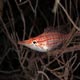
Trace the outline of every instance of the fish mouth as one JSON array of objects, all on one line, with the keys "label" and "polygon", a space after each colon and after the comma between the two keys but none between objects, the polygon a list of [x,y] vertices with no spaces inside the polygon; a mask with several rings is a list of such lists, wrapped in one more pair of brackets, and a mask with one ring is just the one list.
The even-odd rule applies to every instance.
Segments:
[{"label": "fish mouth", "polygon": [[19,46],[20,45],[24,45],[26,43],[23,41],[18,41]]},{"label": "fish mouth", "polygon": [[18,44],[23,46],[27,46],[26,47],[30,45],[25,42],[27,41],[18,41]]},{"label": "fish mouth", "polygon": [[18,44],[22,45],[27,44],[29,44],[27,40],[23,40],[25,41],[18,41]]}]

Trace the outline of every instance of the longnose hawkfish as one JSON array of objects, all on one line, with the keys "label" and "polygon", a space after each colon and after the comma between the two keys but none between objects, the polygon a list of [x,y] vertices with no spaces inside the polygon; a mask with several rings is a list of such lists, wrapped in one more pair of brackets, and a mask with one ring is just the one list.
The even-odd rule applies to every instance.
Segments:
[{"label": "longnose hawkfish", "polygon": [[21,45],[25,46],[36,51],[42,52],[46,52],[56,48],[66,40],[67,40],[67,39],[69,35],[69,32],[68,34],[64,34],[56,31],[53,31],[51,27],[51,31],[49,28],[47,29],[41,34],[35,37],[31,38],[27,40],[19,41],[18,44]]}]

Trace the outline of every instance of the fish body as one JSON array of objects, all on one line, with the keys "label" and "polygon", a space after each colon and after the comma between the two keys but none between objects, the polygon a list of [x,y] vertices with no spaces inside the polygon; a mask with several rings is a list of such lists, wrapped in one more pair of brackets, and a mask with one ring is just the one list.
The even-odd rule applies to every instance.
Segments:
[{"label": "fish body", "polygon": [[18,44],[22,45],[34,50],[41,52],[46,52],[56,48],[66,40],[69,35],[70,34],[65,34],[54,31],[48,31],[44,32],[38,36],[31,38],[27,40],[21,41],[18,42]]}]

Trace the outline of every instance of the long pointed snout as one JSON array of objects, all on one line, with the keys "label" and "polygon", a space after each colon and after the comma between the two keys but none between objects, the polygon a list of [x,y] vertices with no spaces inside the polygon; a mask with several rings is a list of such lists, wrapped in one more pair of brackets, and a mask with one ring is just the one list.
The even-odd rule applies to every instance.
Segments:
[{"label": "long pointed snout", "polygon": [[18,44],[21,45],[25,45],[27,42],[27,40],[23,40],[25,41],[18,41]]}]

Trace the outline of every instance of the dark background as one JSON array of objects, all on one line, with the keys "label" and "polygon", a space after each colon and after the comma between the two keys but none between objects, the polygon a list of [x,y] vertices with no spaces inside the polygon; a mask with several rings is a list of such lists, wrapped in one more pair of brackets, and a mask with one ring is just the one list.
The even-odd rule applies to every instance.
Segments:
[{"label": "dark background", "polygon": [[[22,5],[21,4],[18,0],[17,1],[24,17],[25,21],[26,28],[25,30],[26,34],[25,35],[25,39],[28,39],[29,37],[30,32],[32,27],[33,27],[33,30],[31,36],[32,37],[36,36],[42,33],[46,27],[53,27],[59,29],[61,29],[63,33],[69,33],[71,30],[72,26],[68,27],[64,26],[60,27],[59,25],[65,25],[69,22],[70,23],[65,14],[61,9],[62,15],[61,16],[60,10],[61,8],[59,6],[58,11],[58,12],[56,16],[56,18],[54,13],[52,13],[53,6],[54,4],[54,0],[38,0],[38,6],[36,12],[36,16],[35,14],[32,10],[29,4],[30,3],[26,3]],[[19,62],[18,57],[15,51],[13,50],[9,50],[11,51],[7,52],[9,48],[14,48],[13,46],[7,37],[7,34],[6,36],[5,31],[3,27],[2,23],[0,23],[0,78],[1,78],[0,80],[12,80],[16,79],[11,76],[18,74],[16,75],[18,76],[23,75],[22,72],[22,70]],[[3,5],[4,3],[3,13],[2,17],[4,22],[5,23],[7,28],[10,35],[13,33],[11,32],[17,32],[19,39],[20,40],[22,40],[23,34],[23,22],[21,16],[21,15],[16,4],[14,0],[4,0],[4,1]],[[77,17],[79,17],[80,19],[80,0],[78,0],[78,3],[76,4],[75,0],[71,0],[72,4],[71,9],[71,15],[70,15],[71,17],[74,22],[75,22]],[[67,5],[67,12],[70,14],[70,5],[69,7],[70,3],[69,0],[61,0],[62,5],[66,8]],[[14,24],[15,27],[12,27],[11,29],[11,22],[9,22],[8,16],[11,20],[11,16],[10,9],[11,8],[13,14]],[[32,4],[33,8],[35,8],[36,2],[36,0],[30,0]],[[80,73],[80,67],[79,67],[76,72],[75,74],[79,75]],[[77,64],[80,60],[80,59],[77,59]],[[17,38],[15,42],[17,43],[18,39]],[[77,53],[80,53],[80,51],[77,51]],[[26,0],[21,1],[23,2]],[[22,78],[21,80],[23,80]],[[76,80],[75,78],[74,80]]]}]

